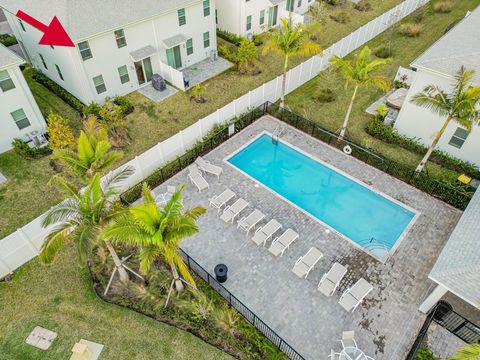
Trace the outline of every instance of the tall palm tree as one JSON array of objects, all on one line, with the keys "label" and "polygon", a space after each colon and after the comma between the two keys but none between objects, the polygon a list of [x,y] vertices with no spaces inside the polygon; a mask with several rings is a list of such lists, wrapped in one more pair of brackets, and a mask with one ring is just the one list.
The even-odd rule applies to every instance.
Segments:
[{"label": "tall palm tree", "polygon": [[452,120],[469,131],[471,131],[472,126],[480,121],[480,112],[477,110],[480,103],[480,85],[476,86],[470,86],[472,80],[475,74],[475,70],[466,70],[463,66],[457,71],[451,92],[447,92],[435,85],[428,85],[419,93],[412,97],[411,102],[416,105],[429,109],[434,113],[446,118],[440,130],[436,132],[435,136],[427,152],[415,170],[420,173],[424,168],[430,156],[436,147],[441,137]]},{"label": "tall palm tree", "polygon": [[480,359],[480,344],[471,344],[458,350],[456,354],[451,358],[448,360],[476,360]]},{"label": "tall palm tree", "polygon": [[268,40],[263,49],[263,53],[264,55],[272,51],[284,56],[284,62],[281,95],[281,101],[280,105],[283,109],[285,105],[286,76],[288,69],[289,58],[293,56],[306,56],[319,54],[323,51],[320,45],[310,39],[310,34],[302,23],[294,25],[291,18],[290,19],[282,18],[280,27],[272,29],[267,35],[268,36]]},{"label": "tall palm tree", "polygon": [[389,62],[389,59],[381,59],[371,60],[371,51],[366,45],[358,55],[350,61],[344,59],[336,55],[329,59],[329,60],[340,72],[345,81],[345,89],[351,84],[353,84],[354,88],[353,92],[342,127],[340,128],[339,141],[343,141],[355,99],[358,91],[360,87],[372,86],[387,91],[390,89],[390,84],[389,80],[382,76],[374,75],[371,73],[375,70]]},{"label": "tall palm tree", "polygon": [[143,203],[129,208],[120,216],[116,217],[104,231],[105,238],[115,243],[122,243],[140,248],[139,256],[140,262],[140,269],[142,273],[147,273],[155,261],[159,258],[163,258],[170,267],[175,284],[178,291],[183,290],[183,285],[180,279],[179,272],[183,278],[191,284],[196,285],[190,273],[179,252],[179,245],[182,240],[193,235],[199,231],[196,220],[207,211],[201,207],[184,210],[181,200],[182,192],[186,185],[182,185],[162,209],[158,206],[147,184],[143,185]]},{"label": "tall palm tree", "polygon": [[[52,230],[47,237],[39,256],[44,263],[51,263],[58,251],[66,242],[71,241],[76,243],[80,262],[83,266],[90,255],[92,247],[102,242],[101,232],[104,227],[115,215],[115,201],[118,195],[118,191],[116,185],[133,172],[128,168],[115,175],[107,178],[102,187],[100,174],[94,175],[89,184],[81,190],[77,190],[73,184],[60,177],[55,177],[51,180],[62,189],[67,198],[48,212],[43,221],[43,227],[54,226]],[[128,275],[110,241],[103,239],[123,282],[129,279]]]},{"label": "tall palm tree", "polygon": [[84,128],[80,133],[77,143],[76,150],[66,149],[59,149],[54,152],[55,156],[61,160],[74,174],[78,176],[84,181],[91,180],[96,173],[103,173],[111,166],[113,162],[122,157],[123,153],[119,151],[110,151],[111,145],[108,140],[106,130],[99,128],[94,117],[90,117],[86,122]]}]

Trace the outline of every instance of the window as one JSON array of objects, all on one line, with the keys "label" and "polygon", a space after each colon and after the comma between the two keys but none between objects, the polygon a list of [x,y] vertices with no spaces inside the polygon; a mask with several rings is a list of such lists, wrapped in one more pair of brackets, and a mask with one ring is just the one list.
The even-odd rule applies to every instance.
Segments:
[{"label": "window", "polygon": [[204,34],[203,32],[203,38],[204,48],[206,48],[210,46],[210,34],[209,32],[205,32]]},{"label": "window", "polygon": [[115,34],[116,41],[118,48],[121,48],[126,46],[127,44],[125,35],[123,29],[119,29],[121,30],[117,30],[113,33]]},{"label": "window", "polygon": [[211,15],[210,14],[210,0],[204,0],[203,3],[203,9],[204,17]]},{"label": "window", "polygon": [[118,71],[120,78],[122,84],[126,83],[130,81],[127,66],[125,65],[118,68]]},{"label": "window", "polygon": [[50,45],[50,48],[53,50],[55,50],[54,46]]},{"label": "window", "polygon": [[4,93],[5,92],[15,88],[14,82],[11,79],[7,70],[3,70],[1,71],[0,72],[0,87]]},{"label": "window", "polygon": [[247,31],[251,30],[252,24],[252,17],[250,14],[248,17],[247,15],[246,22],[246,29]]},{"label": "window", "polygon": [[469,132],[465,129],[460,127],[458,127],[449,142],[449,145],[451,145],[457,148],[461,148],[463,145],[468,136]]},{"label": "window", "polygon": [[62,73],[61,70],[57,64],[55,64],[55,65],[58,75],[63,82],[64,80],[64,78]]},{"label": "window", "polygon": [[264,24],[265,20],[265,10],[261,10],[260,13],[260,17],[259,24],[262,25]]},{"label": "window", "polygon": [[20,130],[21,130],[31,125],[23,109],[19,109],[11,113],[11,115],[15,123]]},{"label": "window", "polygon": [[92,53],[90,49],[88,41],[86,41],[78,43],[78,45],[83,61],[87,60],[93,57]]},{"label": "window", "polygon": [[188,39],[186,42],[186,49],[187,55],[189,55],[193,54],[193,41],[192,39]]},{"label": "window", "polygon": [[183,8],[177,10],[179,26],[185,25],[186,23],[186,18],[185,9]]},{"label": "window", "polygon": [[100,93],[106,92],[106,88],[103,77],[102,75],[99,75],[93,78],[93,82],[97,92],[97,94],[102,94]]},{"label": "window", "polygon": [[22,20],[18,19],[20,25],[23,31],[26,32],[26,30]]},{"label": "window", "polygon": [[218,26],[218,12],[216,8],[215,10],[215,21]]},{"label": "window", "polygon": [[46,64],[45,60],[42,54],[39,54],[40,58],[45,69],[48,70],[48,68]]},{"label": "window", "polygon": [[297,7],[301,7],[302,1],[300,0],[298,0]]}]

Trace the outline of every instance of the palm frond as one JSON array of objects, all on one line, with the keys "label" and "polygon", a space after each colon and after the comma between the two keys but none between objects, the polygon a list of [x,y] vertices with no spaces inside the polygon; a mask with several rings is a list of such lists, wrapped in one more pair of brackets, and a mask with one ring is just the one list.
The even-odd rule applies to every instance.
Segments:
[{"label": "palm frond", "polygon": [[480,344],[475,344],[475,343],[462,348],[458,350],[456,354],[451,358],[448,360],[478,360],[480,357]]},{"label": "palm frond", "polygon": [[58,251],[68,240],[71,227],[69,223],[63,223],[55,228],[48,234],[42,247],[40,251],[39,257],[41,261],[48,264],[52,263]]},{"label": "palm frond", "polygon": [[196,285],[195,281],[190,273],[188,268],[183,259],[179,253],[176,253],[176,254],[173,259],[174,263],[174,266],[176,266],[181,276],[189,283],[193,286],[196,287]]},{"label": "palm frond", "polygon": [[146,247],[142,247],[139,253],[140,266],[140,270],[143,274],[147,274],[151,268],[151,267],[157,258],[161,256],[161,252],[158,247],[154,246],[144,246]]}]

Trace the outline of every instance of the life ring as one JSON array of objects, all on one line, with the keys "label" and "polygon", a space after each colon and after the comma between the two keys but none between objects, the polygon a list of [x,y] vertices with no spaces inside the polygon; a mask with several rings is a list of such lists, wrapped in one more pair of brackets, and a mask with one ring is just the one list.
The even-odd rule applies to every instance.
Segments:
[{"label": "life ring", "polygon": [[348,155],[350,155],[352,152],[352,148],[348,145],[347,145],[343,148],[343,152]]}]

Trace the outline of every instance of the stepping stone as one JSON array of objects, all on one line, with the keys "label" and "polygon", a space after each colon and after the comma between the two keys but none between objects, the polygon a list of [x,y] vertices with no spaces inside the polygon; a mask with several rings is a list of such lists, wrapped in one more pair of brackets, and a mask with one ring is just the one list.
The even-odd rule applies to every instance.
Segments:
[{"label": "stepping stone", "polygon": [[47,350],[51,345],[56,337],[57,337],[57,333],[44,328],[39,326],[36,326],[26,339],[25,342],[26,343],[33,346],[43,350]]},{"label": "stepping stone", "polygon": [[83,339],[82,339],[77,343],[76,343],[72,349],[72,355],[70,360],[94,360],[98,359],[104,347],[104,345],[93,342]]}]

